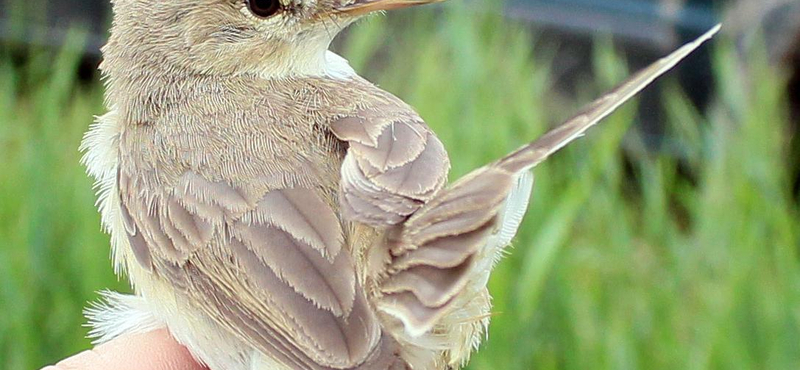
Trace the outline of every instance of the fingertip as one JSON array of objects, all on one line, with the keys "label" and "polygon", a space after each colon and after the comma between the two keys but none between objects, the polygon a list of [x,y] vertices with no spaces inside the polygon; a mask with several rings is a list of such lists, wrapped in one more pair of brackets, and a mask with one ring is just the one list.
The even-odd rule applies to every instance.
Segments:
[{"label": "fingertip", "polygon": [[186,348],[175,341],[165,328],[147,333],[125,336],[101,345],[92,350],[88,350],[64,360],[53,366],[46,367],[41,370],[97,370],[104,369],[127,370],[208,370],[203,366],[197,363]]},{"label": "fingertip", "polygon": [[55,365],[46,367],[44,370],[80,370],[97,369],[104,368],[100,366],[106,366],[101,356],[93,350],[87,350],[70,357],[60,362]]}]

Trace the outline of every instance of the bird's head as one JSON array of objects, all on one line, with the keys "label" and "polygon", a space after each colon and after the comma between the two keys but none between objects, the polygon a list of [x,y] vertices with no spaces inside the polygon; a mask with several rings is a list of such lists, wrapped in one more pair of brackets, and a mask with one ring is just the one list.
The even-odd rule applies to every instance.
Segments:
[{"label": "bird's head", "polygon": [[372,12],[435,2],[440,0],[114,0],[114,21],[111,38],[104,51],[107,59],[119,59],[110,64],[144,64],[153,68],[164,68],[219,75],[244,74],[260,74],[268,76],[312,75],[321,73],[325,68],[327,50],[332,39],[343,29],[357,19]]}]

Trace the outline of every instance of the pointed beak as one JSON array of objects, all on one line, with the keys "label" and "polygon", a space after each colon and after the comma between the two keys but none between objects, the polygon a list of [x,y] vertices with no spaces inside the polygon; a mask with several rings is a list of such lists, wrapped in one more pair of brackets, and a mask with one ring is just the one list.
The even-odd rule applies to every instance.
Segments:
[{"label": "pointed beak", "polygon": [[413,6],[429,4],[441,2],[446,0],[356,0],[355,2],[338,8],[336,12],[352,16],[356,16],[378,11],[399,9]]}]

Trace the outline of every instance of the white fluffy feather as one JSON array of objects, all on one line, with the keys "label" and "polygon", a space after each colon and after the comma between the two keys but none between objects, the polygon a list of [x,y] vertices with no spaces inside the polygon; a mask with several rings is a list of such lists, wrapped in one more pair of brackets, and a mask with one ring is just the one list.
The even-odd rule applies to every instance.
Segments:
[{"label": "white fluffy feather", "polygon": [[101,344],[126,334],[136,334],[148,332],[165,327],[165,322],[155,317],[147,302],[143,298],[133,295],[127,295],[110,291],[103,291],[101,300],[90,305],[84,312],[90,328],[89,337],[93,339],[93,344]]}]

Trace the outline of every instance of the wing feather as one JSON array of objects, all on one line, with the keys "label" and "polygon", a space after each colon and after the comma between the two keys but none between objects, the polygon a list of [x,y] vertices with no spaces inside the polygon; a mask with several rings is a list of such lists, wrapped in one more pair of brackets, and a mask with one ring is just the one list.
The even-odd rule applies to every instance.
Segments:
[{"label": "wing feather", "polygon": [[[353,141],[351,145],[352,149],[359,152],[360,158],[366,161],[371,165],[380,171],[385,171],[408,163],[416,159],[425,148],[427,144],[423,135],[428,133],[422,129],[421,124],[414,122],[398,122],[387,125],[374,144],[363,144],[359,141]],[[413,126],[419,126],[417,129]]]},{"label": "wing feather", "polygon": [[342,230],[338,218],[330,209],[319,197],[308,197],[307,191],[300,189],[271,190],[259,203],[254,216],[262,219],[267,223],[282,228],[294,237],[306,243],[331,261],[338,255],[344,242]]},{"label": "wing feather", "polygon": [[379,308],[403,322],[407,332],[413,336],[420,335],[432,329],[447,313],[458,294],[467,286],[466,281],[473,279],[483,287],[500,249],[509,243],[519,225],[528,202],[533,179],[530,169],[583,133],[684,58],[720,29],[716,27],[703,36],[640,72],[597,100],[573,118],[536,140],[496,162],[475,170],[428,201],[386,239],[391,258],[380,286],[384,295],[379,302]]},{"label": "wing feather", "polygon": [[530,144],[526,145],[502,159],[499,164],[511,172],[520,172],[536,166],[554,153],[582,135],[587,130],[612,113],[623,104],[629,100],[662,75],[670,70],[718,32],[721,26],[717,25],[700,37],[638,72],[613,89],[590,104],[575,116]]},{"label": "wing feather", "polygon": [[340,199],[342,211],[346,219],[380,227],[396,225],[404,221],[445,185],[449,168],[449,160],[443,145],[418,117],[408,117],[408,112],[404,110],[400,118],[393,120],[385,118],[387,113],[374,109],[359,111],[355,117],[343,117],[331,123],[330,129],[337,138],[350,144],[341,168]]},{"label": "wing feather", "polygon": [[321,370],[355,367],[374,357],[381,337],[380,327],[356,278],[352,257],[344,249],[345,236],[340,220],[318,190],[301,188],[275,189],[259,195],[235,186],[225,181],[213,181],[191,172],[184,173],[174,189],[145,188],[149,181],[132,181],[124,171],[120,171],[119,186],[124,224],[137,261],[171,283],[182,294],[221,325],[268,354],[293,368]]},{"label": "wing feather", "polygon": [[341,273],[341,271],[354,271],[351,261],[343,254],[339,255],[331,262],[307,244],[294,238],[288,233],[274,226],[261,224],[254,225],[238,222],[234,226],[234,233],[256,255],[263,265],[267,266],[286,284],[294,288],[296,292],[325,309],[333,311],[336,315],[341,315],[351,310],[354,293],[354,277],[352,273]]}]

